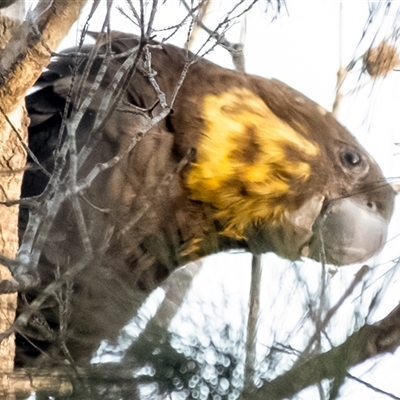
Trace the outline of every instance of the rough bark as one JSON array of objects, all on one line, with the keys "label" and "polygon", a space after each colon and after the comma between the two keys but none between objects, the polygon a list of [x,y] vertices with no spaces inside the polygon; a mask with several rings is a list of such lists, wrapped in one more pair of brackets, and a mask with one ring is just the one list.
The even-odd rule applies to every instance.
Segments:
[{"label": "rough bark", "polygon": [[[20,134],[18,135],[26,141],[28,120],[23,101],[7,116],[13,127],[1,114],[0,119],[0,201],[2,202],[19,197],[23,168],[25,164],[25,154],[23,145],[15,130]],[[5,256],[11,258],[15,256],[18,246],[18,234],[17,230],[18,214],[18,206],[7,207],[0,203],[0,252]],[[0,296],[0,333],[9,328],[15,318],[16,302],[17,299],[16,294],[4,294]],[[14,336],[11,336],[0,343],[0,372],[12,372],[15,347],[14,342]],[[9,279],[11,275],[10,271],[5,267],[0,264],[0,279]],[[6,375],[2,375],[0,384],[3,388],[9,385]]]},{"label": "rough bark", "polygon": [[12,111],[19,99],[25,95],[26,90],[32,86],[40,75],[44,67],[49,63],[52,51],[55,51],[58,45],[68,32],[71,26],[77,18],[86,0],[62,1],[55,0],[51,3],[46,1],[40,2],[36,8],[27,15],[27,19],[12,38],[2,53],[0,60],[0,96],[2,108],[6,114]]},{"label": "rough bark", "polygon": [[[14,109],[7,117],[0,113],[0,201],[4,202],[11,198],[19,198],[22,175],[22,170],[25,164],[25,156],[23,143],[26,142],[28,119],[23,100]],[[8,207],[0,204],[0,250],[3,255],[10,258],[14,256],[18,247],[18,234],[17,230],[18,212],[18,206]],[[25,5],[21,2],[2,11],[0,15],[0,48],[4,49],[21,24],[25,10]],[[8,392],[12,385],[7,374],[2,374],[12,372],[15,350],[14,334],[0,343],[0,388],[8,390],[4,397],[8,400],[14,400],[14,395]],[[0,295],[0,332],[8,329],[15,317],[17,298],[17,294]],[[11,275],[9,269],[0,264],[0,279],[9,279]]]},{"label": "rough bark", "polygon": [[[1,48],[3,48],[0,59],[0,202],[18,199],[20,195],[20,188],[26,156],[24,148],[27,138],[28,117],[24,105],[24,93],[35,83],[43,68],[50,62],[51,52],[55,50],[78,16],[81,9],[86,0],[76,0],[72,2],[60,1],[40,2],[36,9],[27,16],[27,20],[21,24],[20,29],[13,29],[19,23],[2,15],[1,19],[2,31]],[[0,203],[0,254],[10,258],[15,256],[18,246],[18,233],[17,229],[18,213],[18,206],[7,207]],[[15,348],[14,337],[10,336],[0,343],[0,391],[8,398],[12,398],[11,382],[7,373],[12,371]],[[0,332],[7,330],[14,320],[16,307],[16,294],[7,295],[0,295]],[[8,269],[0,265],[0,280],[8,279],[12,276]],[[9,40],[9,35],[12,30],[13,36]]]}]

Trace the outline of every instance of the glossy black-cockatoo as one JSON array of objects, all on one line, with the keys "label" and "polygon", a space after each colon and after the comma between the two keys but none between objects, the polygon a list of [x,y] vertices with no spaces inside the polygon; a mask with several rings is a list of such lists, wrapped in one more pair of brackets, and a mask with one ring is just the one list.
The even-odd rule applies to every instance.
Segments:
[{"label": "glossy black-cockatoo", "polygon": [[[375,162],[352,135],[327,111],[300,93],[281,82],[222,68],[185,50],[170,45],[153,42],[145,45],[132,35],[113,32],[111,42],[55,59],[38,82],[38,90],[26,98],[31,121],[29,145],[43,168],[39,168],[32,158],[24,177],[23,197],[36,196],[44,190],[49,178],[42,170],[57,171],[58,193],[64,189],[64,201],[50,225],[37,270],[43,287],[71,270],[72,296],[68,311],[67,347],[74,358],[89,358],[102,339],[113,336],[134,314],[138,294],[147,293],[161,283],[177,268],[192,260],[217,252],[238,249],[258,253],[273,252],[286,259],[296,260],[304,256],[337,265],[361,262],[378,252],[385,243],[388,225],[393,209],[394,193]],[[49,299],[41,311],[52,329],[57,329],[57,314],[52,312],[54,300]],[[26,226],[27,212],[21,209],[21,231]],[[46,215],[48,203],[34,217]]]}]

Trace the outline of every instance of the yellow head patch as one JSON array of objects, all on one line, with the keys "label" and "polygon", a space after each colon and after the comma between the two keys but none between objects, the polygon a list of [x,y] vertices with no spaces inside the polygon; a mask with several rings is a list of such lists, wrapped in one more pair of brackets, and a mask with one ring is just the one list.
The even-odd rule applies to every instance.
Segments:
[{"label": "yellow head patch", "polygon": [[208,203],[214,207],[214,217],[222,222],[224,227],[223,235],[236,238],[243,238],[247,225],[261,223],[278,223],[281,219],[294,185],[299,183],[303,183],[310,177],[310,165],[305,160],[316,157],[319,152],[318,146],[311,142],[274,114],[262,100],[249,90],[236,88],[219,95],[208,95],[203,99],[202,116],[205,125],[197,147],[197,162],[193,164],[188,176],[186,184],[192,199]]}]

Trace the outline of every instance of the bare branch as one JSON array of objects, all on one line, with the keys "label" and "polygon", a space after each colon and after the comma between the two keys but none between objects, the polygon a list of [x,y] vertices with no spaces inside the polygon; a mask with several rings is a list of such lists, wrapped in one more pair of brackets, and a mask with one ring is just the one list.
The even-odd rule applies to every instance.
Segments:
[{"label": "bare branch", "polygon": [[318,327],[317,331],[310,339],[308,344],[302,354],[303,359],[308,357],[309,353],[313,346],[319,335],[327,326],[329,322],[334,315],[339,309],[347,298],[351,295],[355,288],[362,280],[365,276],[370,270],[368,266],[364,265],[357,273],[349,287],[334,306],[328,311],[324,319],[320,323]]},{"label": "bare branch", "polygon": [[270,400],[279,400],[284,398],[291,397],[305,388],[322,381],[324,379],[341,379],[346,373],[349,368],[376,356],[388,352],[394,352],[400,345],[400,306],[397,306],[389,315],[375,325],[365,325],[358,331],[353,334],[341,345],[325,353],[318,355],[299,365],[290,369],[289,371],[269,382],[266,382],[262,388],[255,391],[244,393],[248,396],[251,392],[251,399],[255,400],[268,398]]},{"label": "bare branch", "polygon": [[257,327],[260,310],[260,303],[261,281],[262,276],[261,261],[261,255],[253,254],[252,257],[251,282],[247,328],[246,350],[245,373],[244,383],[246,387],[250,389],[253,385],[253,379],[252,379],[255,366],[256,358],[257,331]]},{"label": "bare branch", "polygon": [[395,400],[400,400],[400,397],[396,396],[391,393],[385,391],[376,387],[373,385],[369,384],[369,383],[354,376],[347,372],[346,377],[351,379],[367,387],[375,392],[382,394],[386,396]]},{"label": "bare branch", "polygon": [[[40,2],[33,12],[29,13],[27,19],[11,40],[3,52],[0,62],[1,79],[0,96],[3,110],[7,114],[12,110],[16,103],[35,82],[41,73],[43,68],[50,60],[51,55],[48,49],[55,50],[68,31],[70,27],[77,17],[86,0],[78,0],[73,2],[57,1],[53,1],[50,6],[48,2]],[[15,53],[16,48],[19,49],[17,57]]]}]

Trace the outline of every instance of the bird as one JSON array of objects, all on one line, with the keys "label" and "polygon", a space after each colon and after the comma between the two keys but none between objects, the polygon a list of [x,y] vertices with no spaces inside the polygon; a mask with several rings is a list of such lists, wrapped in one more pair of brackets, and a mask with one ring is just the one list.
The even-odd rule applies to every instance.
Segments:
[{"label": "bird", "polygon": [[[288,260],[307,258],[338,266],[362,262],[379,252],[385,244],[388,226],[394,207],[394,192],[377,164],[357,140],[324,108],[282,82],[224,68],[181,48],[152,40],[145,41],[134,35],[115,31],[108,35],[97,35],[97,45],[88,45],[55,57],[37,82],[36,90],[27,96],[26,103],[30,119],[29,142],[31,153],[22,186],[22,199],[36,199],[45,193],[51,193],[40,207],[20,208],[21,243],[26,239],[28,222],[35,217],[49,215],[49,203],[57,197],[60,206],[49,221],[49,231],[44,237],[37,269],[40,284],[24,296],[25,305],[52,282],[63,276],[67,310],[64,323],[59,322],[60,296],[49,297],[39,311],[55,336],[60,338],[61,324],[68,353],[77,362],[89,362],[102,340],[116,337],[121,328],[131,319],[142,299],[167,279],[178,267],[216,252],[239,250],[260,254],[270,252]],[[20,362],[25,364],[36,349],[26,350],[27,343],[20,337]],[[47,350],[60,341],[35,337],[37,347]],[[34,244],[42,239],[39,229]]]}]

